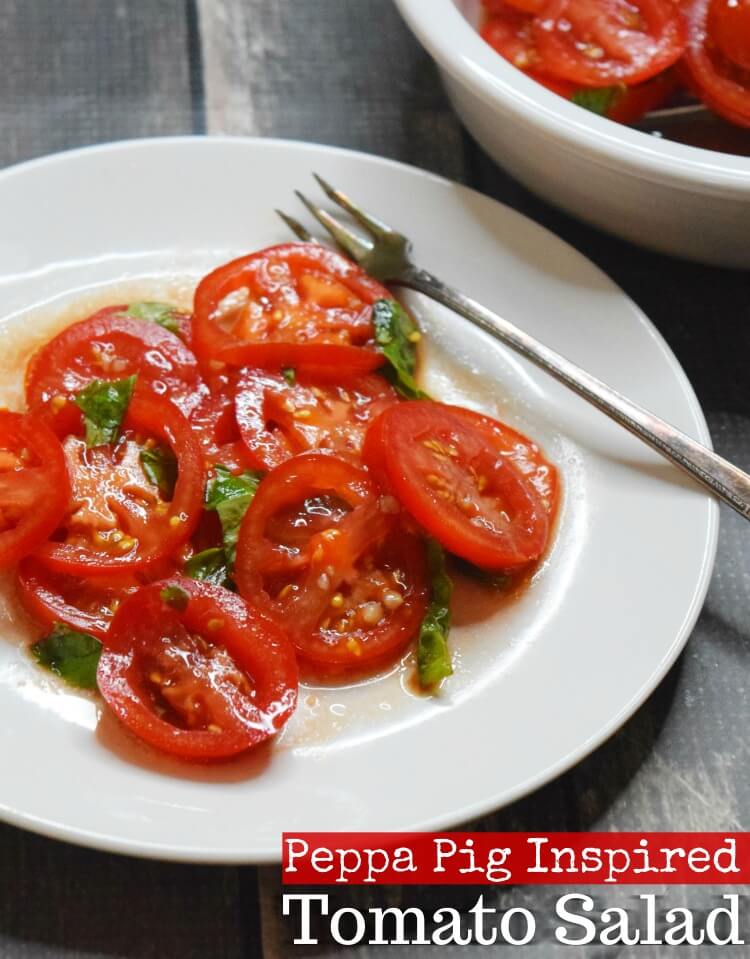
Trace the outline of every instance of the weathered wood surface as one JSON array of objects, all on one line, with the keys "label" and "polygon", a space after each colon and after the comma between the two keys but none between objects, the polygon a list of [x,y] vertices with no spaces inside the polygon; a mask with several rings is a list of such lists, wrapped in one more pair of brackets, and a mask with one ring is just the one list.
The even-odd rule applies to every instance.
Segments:
[{"label": "weathered wood surface", "polygon": [[[603,236],[538,201],[496,168],[462,132],[444,97],[433,67],[402,25],[389,0],[221,0],[138,2],[5,0],[0,6],[0,163],[4,164],[64,148],[123,137],[190,132],[257,134],[333,143],[400,159],[461,180],[514,206],[563,236],[611,274],[654,320],[687,370],[705,407],[717,449],[750,469],[750,402],[747,391],[749,277],[668,260]],[[543,790],[476,824],[481,829],[750,829],[750,785],[746,776],[750,639],[750,539],[740,518],[723,512],[717,568],[704,611],[684,656],[650,700],[614,738],[577,768]],[[245,957],[332,956],[340,950],[329,944],[308,951],[290,946],[291,926],[281,922],[277,871],[161,865],[83,851],[0,826],[0,959],[54,957]],[[337,895],[341,902],[472,905],[477,891],[372,891]],[[548,914],[555,895],[544,889],[487,891],[487,902],[526,905]],[[570,952],[547,943],[521,952],[530,959]],[[692,904],[709,903],[716,891],[693,889],[688,896]],[[346,950],[365,959],[381,955],[382,947]],[[587,953],[600,959],[625,953],[600,947]],[[626,896],[597,891],[600,901],[625,901]],[[443,948],[440,954],[450,959],[466,950]],[[644,948],[636,954],[647,959],[664,953]],[[498,754],[489,735],[484,757]],[[412,947],[408,954],[419,958],[429,947]],[[683,949],[679,955],[702,956],[706,951]],[[648,554],[644,543],[644,575],[648,575]]]}]

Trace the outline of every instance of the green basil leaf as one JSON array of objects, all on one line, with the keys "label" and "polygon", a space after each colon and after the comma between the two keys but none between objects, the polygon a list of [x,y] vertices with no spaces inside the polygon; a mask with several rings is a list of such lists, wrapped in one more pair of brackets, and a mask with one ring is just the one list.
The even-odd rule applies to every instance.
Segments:
[{"label": "green basil leaf", "polygon": [[164,603],[181,612],[185,610],[189,602],[189,594],[179,586],[175,585],[169,585],[160,590],[160,596]]},{"label": "green basil leaf", "polygon": [[245,513],[255,495],[263,474],[256,471],[247,471],[235,476],[224,465],[218,464],[214,467],[216,476],[208,484],[205,509],[217,511],[221,523],[226,557],[231,570],[234,565],[239,528]]},{"label": "green basil leaf", "polygon": [[124,315],[158,324],[176,335],[180,333],[180,323],[181,311],[171,305],[157,302],[142,301],[129,304]]},{"label": "green basil leaf", "polygon": [[420,335],[417,326],[401,305],[396,300],[379,300],[373,306],[373,321],[376,343],[389,362],[389,378],[395,387],[403,396],[413,399],[430,398],[418,386],[414,378],[416,367],[416,344]]},{"label": "green basil leaf", "polygon": [[90,635],[75,631],[62,624],[56,623],[47,637],[34,644],[31,648],[32,654],[40,665],[59,676],[72,686],[85,689],[95,689],[97,668],[102,649],[102,643]]},{"label": "green basil leaf", "polygon": [[195,579],[204,581],[227,588],[233,589],[234,585],[231,579],[224,547],[214,547],[193,555],[186,563],[184,568],[185,574]]},{"label": "green basil leaf", "polygon": [[136,383],[136,374],[124,379],[112,381],[94,380],[76,395],[75,402],[83,412],[84,416],[86,443],[89,448],[112,443],[116,440]]},{"label": "green basil leaf", "polygon": [[618,86],[607,87],[590,89],[585,88],[577,91],[570,97],[572,102],[592,112],[605,117],[608,112],[622,92],[622,88]]},{"label": "green basil leaf", "polygon": [[286,367],[282,369],[282,376],[289,386],[293,386],[296,382],[296,372],[294,368],[290,367]]},{"label": "green basil leaf", "polygon": [[451,622],[450,605],[452,593],[452,583],[446,572],[444,550],[435,540],[428,540],[427,545],[428,564],[431,581],[430,602],[420,628],[417,651],[418,678],[421,686],[430,688],[453,673],[450,654],[447,641]]},{"label": "green basil leaf", "polygon": [[139,457],[142,469],[148,480],[157,486],[162,497],[167,500],[171,500],[173,495],[178,473],[177,459],[169,447],[159,446],[143,448]]}]

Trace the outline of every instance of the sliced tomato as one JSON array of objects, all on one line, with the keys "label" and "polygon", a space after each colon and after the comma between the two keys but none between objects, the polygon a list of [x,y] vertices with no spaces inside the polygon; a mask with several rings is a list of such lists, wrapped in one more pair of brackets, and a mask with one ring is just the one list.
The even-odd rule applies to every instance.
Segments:
[{"label": "sliced tomato", "polygon": [[[144,569],[171,555],[190,538],[200,519],[205,483],[205,468],[200,445],[187,420],[172,403],[153,394],[147,389],[135,391],[125,418],[123,436],[113,445],[87,449],[83,440],[70,435],[64,445],[72,482],[72,497],[69,512],[60,523],[53,540],[39,547],[37,554],[47,566],[57,571],[74,575]],[[177,461],[177,479],[171,499],[167,501],[159,489],[146,475],[141,464],[141,451],[155,440],[171,449]]]},{"label": "sliced tomato", "polygon": [[228,372],[211,376],[208,381],[208,386],[199,403],[190,415],[190,424],[202,447],[205,460],[208,465],[222,464],[234,472],[238,472],[254,465],[254,460],[249,454],[241,435],[235,415],[236,372]]},{"label": "sliced tomato", "polygon": [[[741,67],[725,56],[708,29],[709,0],[693,0],[685,9],[689,26],[690,38],[682,65],[685,69],[687,82],[699,97],[716,112],[731,122],[744,126],[750,126],[750,70]],[[733,54],[742,58],[742,53],[738,51]]]},{"label": "sliced tomato", "polygon": [[507,60],[520,69],[526,71],[532,71],[539,66],[540,60],[533,33],[531,11],[524,12],[513,5],[497,2],[492,7],[493,16],[485,23],[480,32],[483,39]]},{"label": "sliced tomato", "polygon": [[635,84],[647,80],[673,64],[681,57],[687,42],[686,26],[679,8],[670,0],[550,0],[532,23],[532,32],[542,71],[582,86],[601,87],[618,83]]},{"label": "sliced tomato", "polygon": [[216,760],[238,754],[270,738],[287,722],[296,705],[298,682],[294,652],[281,629],[238,596],[219,587],[176,576],[140,589],[121,604],[111,625],[98,668],[97,683],[104,700],[129,731],[159,751],[190,760]]},{"label": "sliced tomato", "polygon": [[107,637],[108,628],[117,608],[126,595],[136,591],[140,585],[133,575],[125,574],[82,578],[68,575],[48,569],[36,557],[25,557],[18,566],[18,592],[24,606],[32,617],[42,624],[63,623],[73,629],[87,633],[103,640]]},{"label": "sliced tomato", "polygon": [[[378,474],[386,476],[392,491],[416,521],[447,549],[483,568],[512,570],[540,557],[547,545],[550,527],[551,502],[546,505],[537,485],[543,478],[525,452],[506,449],[506,439],[483,418],[478,422],[464,410],[428,401],[408,401],[389,408],[376,422],[366,438],[364,456]],[[524,463],[532,468],[524,474]]]},{"label": "sliced tomato", "polygon": [[707,32],[710,42],[723,57],[733,65],[750,72],[750,0],[710,0],[707,19]]},{"label": "sliced tomato", "polygon": [[426,608],[427,594],[424,547],[417,537],[407,529],[393,498],[379,495],[367,474],[349,462],[328,454],[304,453],[284,462],[264,479],[241,525],[235,572],[241,594],[252,599],[285,626],[302,659],[320,670],[335,672],[372,666],[395,654],[416,634]]},{"label": "sliced tomato", "polygon": [[355,461],[359,459],[368,425],[381,412],[398,401],[398,395],[383,377],[373,374],[352,379],[341,377],[338,384],[299,374],[291,384],[284,377],[257,370],[247,370],[240,377],[235,399],[236,419],[255,468],[271,469],[297,453],[316,449],[333,452]]},{"label": "sliced tomato", "polygon": [[[237,259],[216,269],[202,280],[194,295],[193,345],[202,363],[230,361],[235,364],[276,365],[276,370],[289,363],[298,367],[305,351],[298,351],[297,362],[292,361],[288,346],[329,345],[340,347],[363,346],[373,339],[372,306],[377,300],[390,297],[390,293],[351,261],[326,247],[316,244],[295,243],[273,247]],[[264,346],[264,350],[243,350],[250,346]]]},{"label": "sliced tomato", "polygon": [[71,489],[64,453],[59,440],[43,420],[31,414],[20,414],[0,409],[0,569],[8,568],[37,547],[53,532],[69,507]]},{"label": "sliced tomato", "polygon": [[628,124],[634,123],[651,111],[661,106],[679,85],[679,78],[675,69],[669,69],[642,83],[627,87],[622,87],[620,92],[614,97],[606,113],[607,117],[617,122]]},{"label": "sliced tomato", "polygon": [[148,384],[158,395],[167,396],[185,412],[190,412],[200,396],[200,379],[196,358],[181,339],[160,325],[125,315],[126,305],[109,307],[65,329],[34,354],[26,370],[26,401],[30,409],[45,416],[59,436],[81,432],[82,414],[73,401],[75,395],[93,380],[116,380],[137,374],[140,382]]}]

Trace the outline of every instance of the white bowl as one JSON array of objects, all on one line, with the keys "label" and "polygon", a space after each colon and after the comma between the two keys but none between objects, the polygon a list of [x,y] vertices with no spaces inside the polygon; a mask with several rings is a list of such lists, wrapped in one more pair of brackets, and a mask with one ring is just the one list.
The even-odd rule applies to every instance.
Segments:
[{"label": "white bowl", "polygon": [[750,158],[691,147],[633,130],[591,113],[552,93],[511,65],[482,40],[476,29],[480,5],[478,0],[394,0],[409,26],[437,63],[451,101],[468,130],[493,158],[526,186],[558,206],[603,229],[658,251],[717,265],[750,268]]}]

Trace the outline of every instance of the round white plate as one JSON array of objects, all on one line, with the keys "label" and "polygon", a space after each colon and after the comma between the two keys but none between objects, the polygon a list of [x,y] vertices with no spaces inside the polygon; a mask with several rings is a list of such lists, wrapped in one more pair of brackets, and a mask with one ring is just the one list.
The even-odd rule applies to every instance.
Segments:
[{"label": "round white plate", "polygon": [[[278,859],[282,830],[405,830],[449,827],[519,797],[570,767],[610,735],[652,691],[684,645],[703,602],[714,558],[718,509],[709,499],[634,439],[549,379],[428,301],[408,296],[427,335],[426,379],[432,393],[495,412],[539,439],[562,473],[564,497],[554,548],[531,585],[517,601],[497,610],[472,601],[456,612],[456,673],[437,698],[411,696],[404,669],[367,684],[341,689],[302,689],[299,711],[277,744],[253,757],[215,770],[160,763],[98,717],[96,704],[47,679],[18,648],[6,598],[0,613],[0,769],[0,816],[11,823],[83,844],[126,853],[191,861],[256,862]],[[710,439],[695,395],[672,353],[640,310],[588,260],[531,221],[474,192],[404,165],[336,149],[277,141],[190,138],[123,143],[68,153],[19,166],[0,174],[0,212],[4,228],[0,260],[0,401],[15,403],[30,332],[40,335],[100,304],[159,294],[188,298],[194,277],[231,256],[288,238],[272,208],[298,212],[291,190],[314,187],[309,175],[314,169],[413,237],[418,262],[505,315],[705,443]]]}]

